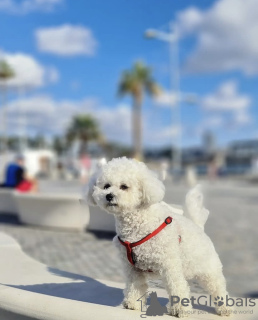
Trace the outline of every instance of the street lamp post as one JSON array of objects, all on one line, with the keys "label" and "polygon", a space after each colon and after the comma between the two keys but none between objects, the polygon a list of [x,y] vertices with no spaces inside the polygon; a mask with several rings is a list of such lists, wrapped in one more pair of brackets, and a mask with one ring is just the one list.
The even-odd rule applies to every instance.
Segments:
[{"label": "street lamp post", "polygon": [[[180,100],[180,82],[179,61],[178,38],[178,31],[176,26],[173,22],[169,22],[169,33],[165,32],[154,29],[150,29],[146,30],[145,35],[148,38],[158,39],[169,43],[170,68],[171,97],[175,92],[176,98],[173,102],[171,98],[171,103],[172,111],[175,107],[174,117],[174,121],[171,121],[175,123],[175,127],[177,139],[176,148],[174,148],[173,137],[172,140],[172,147],[173,161],[174,169],[179,173],[181,169],[181,123]],[[173,112],[172,115],[173,118]]]},{"label": "street lamp post", "polygon": [[[23,115],[22,105],[20,106],[19,115],[19,146],[20,152],[24,152],[27,148],[28,143],[27,134],[27,120],[26,115],[27,117],[26,111],[26,107]],[[20,99],[24,98],[26,88],[25,86],[21,86],[17,88]]]}]

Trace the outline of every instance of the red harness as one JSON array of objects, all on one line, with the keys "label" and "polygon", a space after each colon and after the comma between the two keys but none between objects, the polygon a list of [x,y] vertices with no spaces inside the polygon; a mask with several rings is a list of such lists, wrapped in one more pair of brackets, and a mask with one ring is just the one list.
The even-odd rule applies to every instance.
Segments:
[{"label": "red harness", "polygon": [[[119,240],[122,245],[126,247],[127,253],[127,257],[129,262],[130,262],[134,267],[135,263],[133,256],[132,248],[142,244],[150,239],[156,235],[168,225],[172,223],[173,218],[169,216],[168,216],[162,224],[156,229],[151,233],[146,236],[140,240],[136,242],[131,243],[127,241],[122,241],[118,235],[118,238]],[[179,244],[181,241],[181,236],[179,236]],[[147,271],[151,272],[153,271],[149,270]]]}]

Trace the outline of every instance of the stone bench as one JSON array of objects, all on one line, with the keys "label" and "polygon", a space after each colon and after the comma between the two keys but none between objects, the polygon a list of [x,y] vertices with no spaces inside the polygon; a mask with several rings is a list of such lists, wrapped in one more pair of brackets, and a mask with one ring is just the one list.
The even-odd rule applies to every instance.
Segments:
[{"label": "stone bench", "polygon": [[90,212],[90,217],[89,224],[87,229],[89,230],[98,231],[115,232],[115,220],[113,215],[109,214],[103,210],[96,206],[91,206],[89,207],[86,203],[84,207],[88,207]]},{"label": "stone bench", "polygon": [[14,197],[14,193],[12,189],[4,188],[0,188],[0,213],[9,214],[17,214],[17,208],[16,203]]},{"label": "stone bench", "polygon": [[[138,320],[147,316],[142,312],[123,309],[121,305],[123,297],[122,289],[124,288],[124,284],[107,281],[97,280],[90,277],[73,274],[48,267],[24,254],[19,245],[14,239],[4,233],[0,233],[0,255],[2,258],[0,266],[0,319],[7,320],[90,320]],[[204,319],[208,320],[213,319],[223,319],[215,314],[212,307],[199,306],[188,319],[191,320]],[[160,301],[163,305],[167,302],[166,293],[163,289],[153,288],[148,291],[156,291]],[[244,320],[257,318],[258,310],[257,306],[253,308],[253,315],[244,314]],[[237,314],[229,319],[243,319],[243,314]],[[164,314],[161,319],[167,320],[176,319]]]},{"label": "stone bench", "polygon": [[81,206],[79,200],[79,196],[75,195],[60,194],[32,193],[23,193],[15,192],[14,197],[18,211],[19,218],[22,223],[32,225],[44,227],[65,228],[83,231],[87,227],[89,220],[89,210],[88,206]]},{"label": "stone bench", "polygon": [[[17,214],[21,223],[43,227],[64,228],[73,230],[82,231],[86,229],[96,231],[115,232],[115,221],[114,216],[95,206],[89,207],[84,200],[81,204],[79,201],[79,195],[64,194],[58,193],[54,194],[42,193],[22,193],[8,189],[0,189],[0,213]],[[182,207],[174,205],[170,205],[172,212],[178,213],[182,213]]]},{"label": "stone bench", "polygon": [[88,320],[97,319],[102,320],[139,319],[140,312],[131,312],[123,309],[121,303],[123,296],[122,292],[123,284],[119,284],[106,281],[96,280],[92,278],[65,272],[51,268],[29,257],[23,253],[18,243],[12,238],[4,233],[0,233],[0,256],[5,258],[0,265],[0,319],[7,320],[30,320],[34,319],[55,320]]}]

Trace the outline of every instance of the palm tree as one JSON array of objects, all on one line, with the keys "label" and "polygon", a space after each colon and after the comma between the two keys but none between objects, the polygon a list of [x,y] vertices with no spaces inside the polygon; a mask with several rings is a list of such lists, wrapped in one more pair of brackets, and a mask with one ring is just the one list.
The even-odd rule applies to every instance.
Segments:
[{"label": "palm tree", "polygon": [[1,82],[3,80],[5,81],[13,77],[14,77],[14,72],[7,62],[4,60],[0,60],[0,78]]},{"label": "palm tree", "polygon": [[52,146],[54,150],[55,150],[58,155],[63,155],[61,154],[65,151],[66,147],[66,141],[64,141],[63,137],[59,136],[55,136],[53,139]]},{"label": "palm tree", "polygon": [[97,122],[91,115],[78,115],[73,118],[71,123],[67,131],[66,136],[67,139],[70,143],[76,139],[80,140],[81,144],[81,148],[80,152],[83,153],[86,151],[87,145],[90,140],[95,140],[100,138],[101,136],[98,123]]},{"label": "palm tree", "polygon": [[142,153],[142,127],[141,129],[142,121],[141,108],[143,97],[145,92],[151,96],[155,96],[159,94],[160,90],[157,84],[153,79],[151,69],[147,66],[141,62],[136,62],[131,70],[127,70],[123,72],[119,83],[118,92],[120,96],[131,95],[133,99],[132,122],[132,135],[134,151],[134,158],[141,160],[143,156]]},{"label": "palm tree", "polygon": [[[6,99],[7,93],[7,85],[6,85],[8,80],[15,76],[14,72],[7,62],[5,60],[1,60],[0,63],[0,84],[2,96],[2,107],[4,107],[5,106],[7,102],[7,97]],[[6,110],[3,109],[3,120],[2,125],[3,133],[4,137],[3,138],[4,150],[5,152],[7,144],[6,137]]]}]

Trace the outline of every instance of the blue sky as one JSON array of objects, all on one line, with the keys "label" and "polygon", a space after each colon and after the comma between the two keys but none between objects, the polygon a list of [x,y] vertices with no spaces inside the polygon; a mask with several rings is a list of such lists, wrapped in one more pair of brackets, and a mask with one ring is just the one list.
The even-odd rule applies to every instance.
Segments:
[{"label": "blue sky", "polygon": [[[9,61],[20,77],[9,84],[8,126],[10,134],[24,132],[31,134],[41,133],[50,136],[62,132],[67,126],[72,114],[86,112],[96,116],[107,139],[123,143],[130,144],[130,98],[119,99],[116,94],[119,77],[123,70],[129,68],[136,60],[142,60],[152,67],[154,76],[164,90],[163,96],[156,102],[146,97],[143,108],[144,130],[144,145],[149,146],[160,146],[172,144],[176,139],[177,131],[181,132],[183,146],[200,144],[202,133],[208,129],[214,132],[220,145],[236,139],[258,138],[257,123],[258,119],[257,106],[258,49],[257,45],[258,23],[254,13],[258,11],[258,4],[253,0],[143,0],[139,1],[117,0],[104,1],[94,0],[83,1],[61,0],[0,0],[0,54]],[[181,92],[196,94],[196,104],[192,105],[181,102],[181,126],[176,128],[172,126],[172,115],[174,111],[166,103],[172,99],[169,93],[170,87],[168,44],[157,40],[147,40],[142,35],[147,28],[155,28],[165,31],[170,20],[176,21],[180,35],[180,52]],[[14,119],[20,113],[19,123]]]}]

